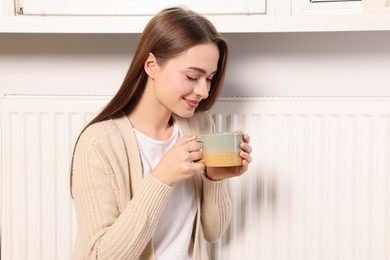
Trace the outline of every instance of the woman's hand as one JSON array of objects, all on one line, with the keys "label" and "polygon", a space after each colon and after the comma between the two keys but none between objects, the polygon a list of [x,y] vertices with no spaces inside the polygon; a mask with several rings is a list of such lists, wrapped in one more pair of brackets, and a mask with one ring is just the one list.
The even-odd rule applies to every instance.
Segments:
[{"label": "woman's hand", "polygon": [[204,157],[201,151],[202,146],[203,145],[196,141],[196,136],[185,136],[178,141],[175,145],[171,147],[168,151],[162,158],[158,164],[151,172],[151,174],[163,183],[172,186],[173,184],[181,182],[190,177],[197,172],[204,172],[205,168],[204,163],[199,161]]},{"label": "woman's hand", "polygon": [[240,146],[242,150],[241,152],[240,150],[240,155],[242,159],[242,164],[241,166],[231,167],[207,167],[206,172],[206,177],[214,181],[218,181],[224,179],[233,177],[240,176],[245,172],[247,171],[250,163],[251,163],[252,159],[250,155],[251,151],[252,153],[252,148],[249,144],[250,139],[249,135],[245,134],[244,134],[243,138],[243,142],[241,142]]}]

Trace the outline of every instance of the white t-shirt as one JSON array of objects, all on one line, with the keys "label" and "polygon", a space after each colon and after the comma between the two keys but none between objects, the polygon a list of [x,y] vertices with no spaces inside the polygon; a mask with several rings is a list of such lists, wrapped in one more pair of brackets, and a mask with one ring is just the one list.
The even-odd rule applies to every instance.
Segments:
[{"label": "white t-shirt", "polygon": [[[191,237],[197,209],[194,184],[191,177],[183,182],[174,185],[172,194],[163,210],[152,237],[152,242],[157,260],[183,260],[192,259],[192,253],[193,247]],[[174,130],[172,136],[167,140],[161,141],[150,138],[139,131],[135,129],[135,133],[140,151],[144,175],[154,169],[165,153],[180,139],[178,127],[174,124]]]}]

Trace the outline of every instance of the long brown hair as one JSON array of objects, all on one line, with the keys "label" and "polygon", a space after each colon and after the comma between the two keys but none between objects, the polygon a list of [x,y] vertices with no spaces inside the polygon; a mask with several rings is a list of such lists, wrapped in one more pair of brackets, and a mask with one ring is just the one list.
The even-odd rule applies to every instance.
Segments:
[{"label": "long brown hair", "polygon": [[186,50],[196,45],[207,43],[215,43],[219,50],[218,70],[211,83],[211,87],[208,98],[201,101],[196,110],[209,110],[215,102],[221,91],[225,75],[228,52],[228,47],[226,41],[216,30],[212,23],[203,16],[193,11],[179,7],[171,7],[163,10],[153,17],[144,30],[138,43],[132,62],[125,78],[120,88],[116,94],[108,104],[88,125],[107,119],[121,110],[126,109],[127,112],[131,112],[138,102],[145,88],[146,82],[148,77],[143,66],[147,58],[149,53],[153,53],[160,66],[169,60],[177,56]]},{"label": "long brown hair", "polygon": [[[132,61],[128,71],[120,88],[116,94],[97,116],[90,121],[81,133],[90,125],[107,119],[124,109],[128,113],[132,111],[139,101],[145,88],[148,76],[144,70],[144,64],[150,52],[154,55],[159,65],[162,65],[171,59],[181,54],[182,52],[200,44],[211,43],[215,43],[219,50],[219,56],[217,72],[213,77],[208,98],[201,101],[196,110],[209,110],[213,105],[217,99],[221,91],[225,75],[228,53],[228,47],[226,41],[217,31],[210,21],[203,16],[193,11],[180,7],[171,7],[161,11],[152,18],[145,28],[140,38]],[[70,186],[72,186],[73,158],[72,157],[70,180]],[[77,144],[77,140],[73,152],[73,157]]]}]

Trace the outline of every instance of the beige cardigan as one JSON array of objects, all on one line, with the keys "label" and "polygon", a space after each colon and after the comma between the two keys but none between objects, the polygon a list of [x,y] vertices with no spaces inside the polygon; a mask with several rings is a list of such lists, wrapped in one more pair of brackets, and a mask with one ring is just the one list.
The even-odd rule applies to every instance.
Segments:
[{"label": "beige cardigan", "polygon": [[[78,230],[73,255],[73,260],[86,259],[155,259],[151,239],[153,231],[164,206],[172,191],[172,187],[166,185],[160,182],[150,174],[143,178],[141,161],[133,129],[125,114],[121,112],[115,117],[89,126],[81,135],[78,141],[73,159],[72,176],[72,191],[78,222]],[[202,174],[194,174],[193,179],[196,191],[197,205],[197,214],[193,234],[194,249],[193,254],[194,260],[201,260],[208,259],[206,249],[205,239],[210,242],[214,242],[221,237],[229,224],[231,215],[231,203],[228,192],[226,181],[214,182],[208,179]],[[202,112],[196,114],[190,119],[174,117],[182,135],[198,134],[204,132],[210,132],[214,130],[214,123],[208,113]]]}]

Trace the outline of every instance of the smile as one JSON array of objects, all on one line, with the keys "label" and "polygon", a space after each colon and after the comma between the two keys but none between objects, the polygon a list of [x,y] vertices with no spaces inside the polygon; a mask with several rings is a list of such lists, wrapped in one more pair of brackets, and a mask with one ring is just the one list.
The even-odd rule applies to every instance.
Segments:
[{"label": "smile", "polygon": [[196,108],[199,104],[200,101],[187,99],[184,98],[185,103],[190,107],[192,108]]}]

